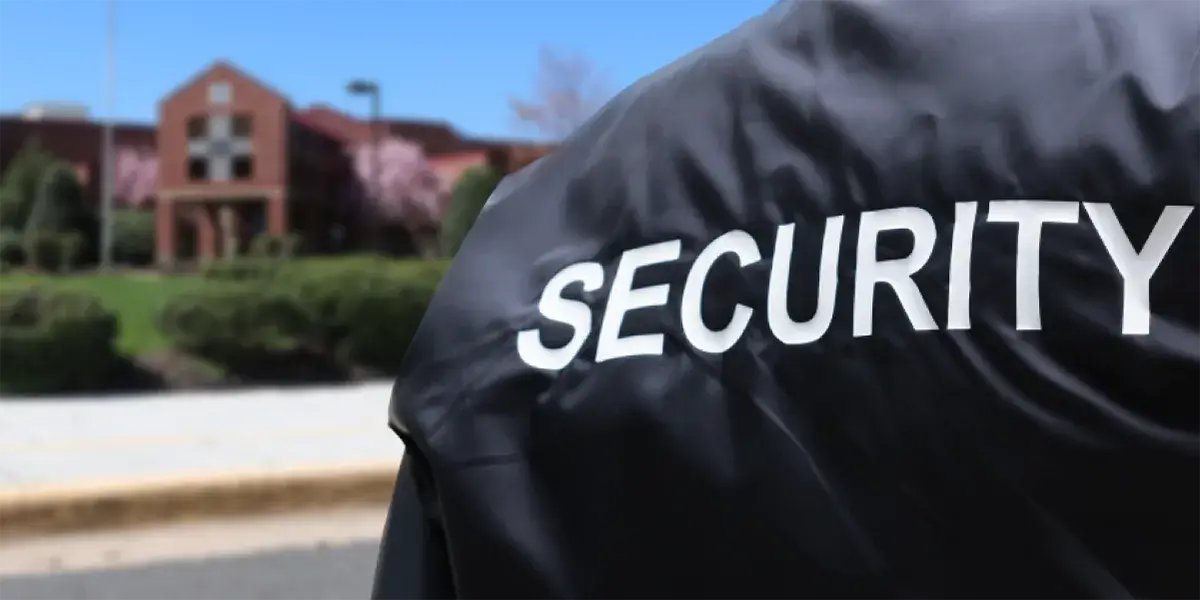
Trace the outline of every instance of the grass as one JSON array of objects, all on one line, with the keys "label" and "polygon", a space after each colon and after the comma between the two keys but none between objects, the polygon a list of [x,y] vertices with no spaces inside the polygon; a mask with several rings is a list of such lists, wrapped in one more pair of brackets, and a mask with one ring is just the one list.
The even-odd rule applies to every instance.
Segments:
[{"label": "grass", "polygon": [[130,356],[138,356],[169,347],[169,343],[157,329],[156,319],[160,309],[169,298],[203,286],[205,282],[200,276],[190,275],[125,274],[37,275],[13,273],[0,276],[0,285],[7,289],[36,285],[45,285],[55,288],[89,293],[99,299],[105,306],[119,315],[121,332],[118,342],[120,351]]}]

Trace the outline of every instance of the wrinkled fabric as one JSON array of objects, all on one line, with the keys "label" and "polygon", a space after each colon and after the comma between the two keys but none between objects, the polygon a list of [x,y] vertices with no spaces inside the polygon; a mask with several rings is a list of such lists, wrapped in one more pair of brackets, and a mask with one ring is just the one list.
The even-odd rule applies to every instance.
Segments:
[{"label": "wrinkled fabric", "polygon": [[[1200,2],[787,2],[629,87],[551,155],[505,181],[472,230],[424,318],[395,387],[390,421],[420,462],[423,518],[437,526],[454,590],[429,592],[467,597],[1200,597],[1200,224]],[[576,311],[547,314],[538,307],[552,278],[582,262],[560,294]],[[612,336],[614,288],[653,291],[620,297],[630,308]],[[742,333],[700,336],[701,326],[718,331],[748,314]],[[699,286],[687,283],[700,259],[712,266]],[[559,355],[518,351],[523,336]],[[718,238],[739,249],[703,258]],[[635,258],[662,260],[630,273]],[[385,548],[406,531],[389,528]]]}]

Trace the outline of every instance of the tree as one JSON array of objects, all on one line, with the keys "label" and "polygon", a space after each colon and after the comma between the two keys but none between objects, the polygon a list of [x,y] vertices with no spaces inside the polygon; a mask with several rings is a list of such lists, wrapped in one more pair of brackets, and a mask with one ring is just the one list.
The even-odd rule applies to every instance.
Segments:
[{"label": "tree", "polygon": [[[83,190],[73,170],[46,151],[36,141],[21,148],[10,164],[0,184],[0,201],[5,205],[0,213],[4,219],[3,228],[23,230],[33,227],[42,231],[62,232],[86,228],[85,222],[90,213],[83,203]],[[31,218],[37,222],[31,223]]]},{"label": "tree", "polygon": [[39,171],[40,181],[39,190],[35,195],[30,207],[24,227],[24,231],[59,232],[67,232],[77,229],[78,220],[90,212],[83,204],[83,191],[73,170],[64,163],[55,161],[50,163]]},{"label": "tree", "polygon": [[566,137],[595,113],[608,97],[607,88],[589,60],[579,55],[568,55],[545,46],[540,52],[538,68],[532,100],[511,99],[510,104],[517,122],[535,128],[543,135],[554,140],[560,140]]},{"label": "tree", "polygon": [[502,179],[503,175],[493,167],[487,166],[469,168],[455,185],[452,196],[444,218],[440,237],[442,254],[447,257],[455,256],[486,202]]},{"label": "tree", "polygon": [[71,165],[59,160],[34,141],[22,147],[10,164],[0,184],[0,218],[4,218],[3,227],[18,232],[25,246],[25,255],[30,262],[44,266],[52,265],[56,268],[75,265],[82,261],[90,261],[94,257],[98,232],[98,222],[93,210],[85,205],[83,190]]},{"label": "tree", "polygon": [[410,236],[422,255],[436,254],[436,232],[440,226],[446,195],[443,182],[430,165],[421,146],[401,138],[388,138],[380,142],[377,154],[370,143],[358,145],[351,150],[353,165],[368,218],[377,219],[383,224],[401,226]]},{"label": "tree", "polygon": [[130,147],[122,147],[117,150],[116,155],[114,190],[114,199],[119,201],[125,206],[136,208],[146,208],[153,198],[157,181],[158,165],[156,156],[149,150]]},{"label": "tree", "polygon": [[23,146],[13,158],[0,183],[0,200],[3,204],[0,215],[3,220],[0,226],[7,229],[23,230],[44,185],[43,178],[46,171],[56,162],[53,156],[43,150],[38,142],[35,140]]}]

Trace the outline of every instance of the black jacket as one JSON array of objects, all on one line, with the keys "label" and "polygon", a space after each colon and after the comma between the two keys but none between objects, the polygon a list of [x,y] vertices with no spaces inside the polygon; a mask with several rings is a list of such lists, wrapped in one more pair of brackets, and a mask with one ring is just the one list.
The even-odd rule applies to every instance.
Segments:
[{"label": "black jacket", "polygon": [[379,567],[378,597],[1200,597],[1200,399],[1200,218],[1200,2],[966,1],[785,3],[626,89],[552,155],[506,181],[477,222],[422,322],[395,389],[391,418],[409,450]]}]

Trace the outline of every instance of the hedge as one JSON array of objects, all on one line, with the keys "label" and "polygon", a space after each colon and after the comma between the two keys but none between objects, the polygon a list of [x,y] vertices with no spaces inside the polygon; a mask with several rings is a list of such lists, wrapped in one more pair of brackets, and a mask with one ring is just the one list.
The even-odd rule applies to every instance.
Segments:
[{"label": "hedge", "polygon": [[152,211],[132,209],[114,210],[113,225],[113,257],[117,263],[135,266],[147,266],[153,264],[154,260],[156,229],[155,215]]},{"label": "hedge", "polygon": [[20,231],[11,229],[0,229],[0,269],[7,270],[11,268],[23,266],[26,264],[26,258],[23,240],[23,237]]},{"label": "hedge", "polygon": [[260,258],[279,258],[284,259],[293,257],[300,251],[302,238],[299,234],[292,234],[281,237],[264,234],[256,236],[251,242],[251,255]]},{"label": "hedge", "polygon": [[11,230],[0,230],[0,268],[7,270],[14,267],[33,266],[46,271],[66,272],[77,268],[81,263],[84,253],[84,235],[73,232],[62,233],[47,231],[39,231],[23,232]]},{"label": "hedge", "polygon": [[446,263],[429,261],[398,261],[372,257],[331,260],[275,261],[264,263],[262,259],[242,259],[214,269],[207,274],[215,280],[199,293],[173,299],[164,306],[159,318],[159,328],[172,343],[233,370],[244,370],[247,364],[279,362],[272,358],[300,351],[320,355],[340,369],[366,367],[383,374],[395,373],[446,267]]},{"label": "hedge", "polygon": [[0,389],[8,393],[48,393],[78,390],[96,390],[109,388],[120,370],[121,362],[115,346],[118,329],[118,317],[103,307],[94,297],[80,293],[34,288],[21,290],[0,290]]},{"label": "hedge", "polygon": [[263,234],[253,238],[250,255],[229,260],[219,260],[208,263],[201,271],[205,278],[227,281],[235,281],[258,280],[272,277],[286,264],[290,262],[300,248],[301,236],[293,234],[282,238]]},{"label": "hedge", "polygon": [[24,233],[24,253],[29,264],[46,271],[68,272],[78,267],[83,256],[84,244],[83,234],[71,232],[60,233],[48,231],[34,231]]},{"label": "hedge", "polygon": [[[238,279],[210,276],[203,284],[166,298],[157,313],[156,326],[169,344],[225,371],[232,379],[253,382],[340,380],[363,375],[363,369],[376,375],[395,375],[448,263],[365,256],[272,261],[270,269],[248,266],[265,264],[252,258],[229,263],[229,271],[239,273]],[[0,391],[19,394],[109,390],[144,386],[139,378],[147,375],[117,350],[118,317],[94,297],[48,283],[33,288],[0,290]]]},{"label": "hedge", "polygon": [[163,333],[179,348],[227,365],[234,365],[251,355],[290,349],[310,325],[311,319],[287,292],[260,285],[231,283],[223,285],[215,284],[168,301],[159,316],[158,324]]},{"label": "hedge", "polygon": [[265,280],[274,276],[281,266],[281,262],[273,258],[247,257],[230,261],[224,260],[217,260],[207,263],[201,270],[202,276],[208,279],[228,282]]}]

